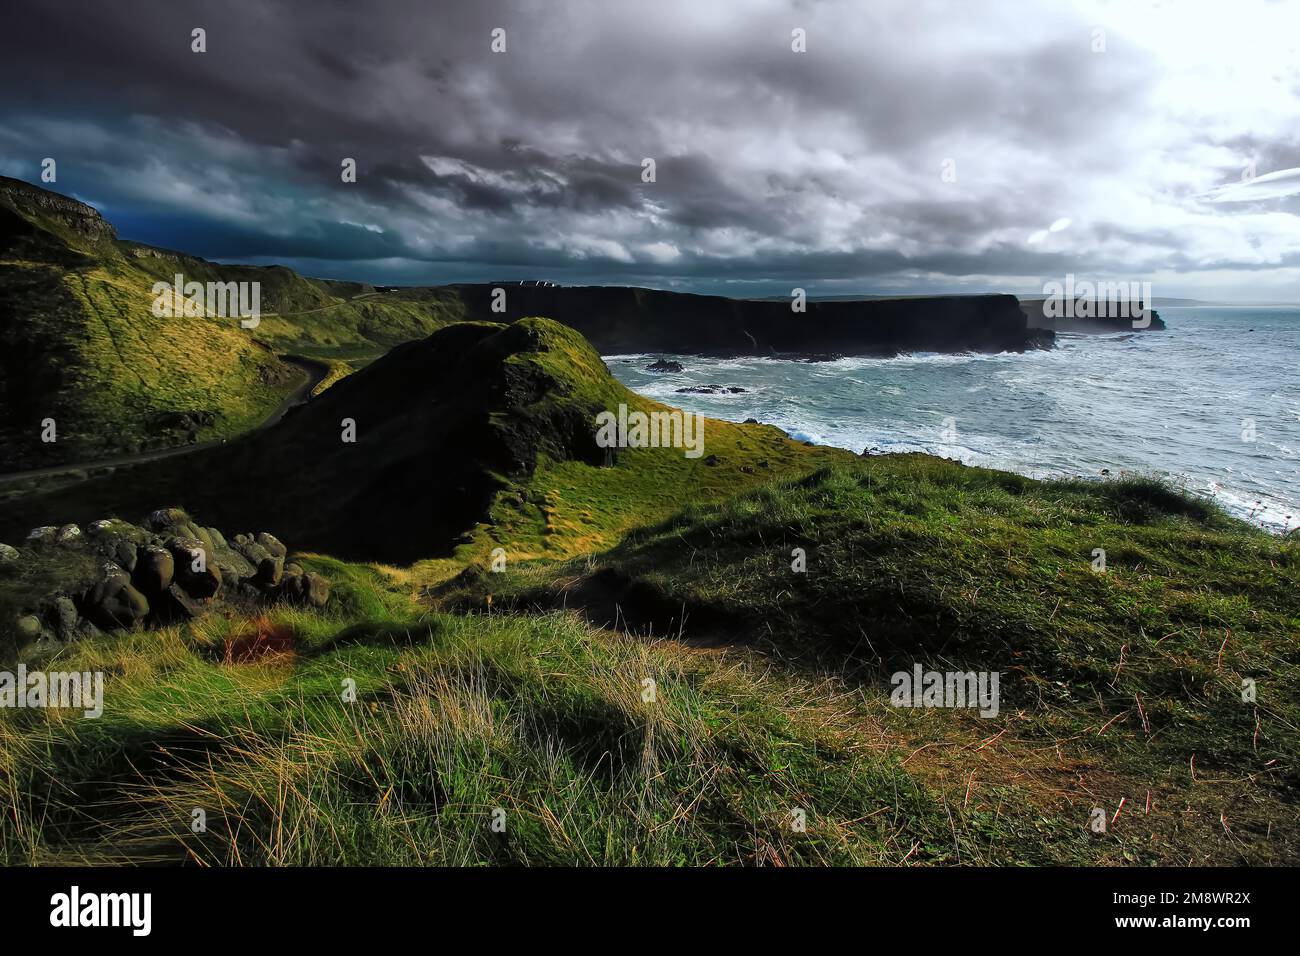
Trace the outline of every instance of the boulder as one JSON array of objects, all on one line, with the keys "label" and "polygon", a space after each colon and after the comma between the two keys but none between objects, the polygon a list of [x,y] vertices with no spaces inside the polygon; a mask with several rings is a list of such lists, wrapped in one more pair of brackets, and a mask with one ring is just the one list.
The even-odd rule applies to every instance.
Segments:
[{"label": "boulder", "polygon": [[256,575],[257,567],[237,551],[227,547],[218,547],[211,558],[212,563],[221,571],[224,582],[228,585],[240,580],[251,579]]},{"label": "boulder", "polygon": [[168,619],[175,620],[184,618],[191,619],[197,618],[202,615],[204,609],[203,605],[190,596],[178,585],[173,583],[162,596],[159,603],[159,611]]},{"label": "boulder", "polygon": [[306,591],[307,603],[316,608],[322,608],[328,603],[330,588],[328,580],[319,574],[309,572],[302,576],[307,583]]},{"label": "boulder", "polygon": [[26,540],[29,545],[36,546],[51,544],[55,541],[58,533],[58,528],[51,526],[43,526],[32,529],[28,534]]},{"label": "boulder", "polygon": [[255,537],[254,542],[261,546],[272,556],[282,558],[287,557],[287,548],[274,536],[267,532],[259,532]]},{"label": "boulder", "polygon": [[149,604],[144,595],[131,585],[129,577],[122,568],[109,564],[104,566],[101,579],[86,593],[83,604],[92,622],[104,629],[129,628],[142,621],[149,613]]},{"label": "boulder", "polygon": [[177,536],[168,540],[167,547],[175,562],[175,581],[193,598],[206,599],[215,596],[220,589],[223,578],[219,567],[213,562],[210,550],[198,539]]},{"label": "boulder", "polygon": [[6,544],[0,543],[0,565],[14,564],[17,563],[20,557],[20,552],[16,549]]},{"label": "boulder", "polygon": [[25,615],[17,619],[15,627],[20,644],[35,642],[41,638],[43,629],[40,619],[33,615]]},{"label": "boulder", "polygon": [[284,562],[282,557],[269,557],[262,560],[258,565],[255,582],[264,587],[274,587],[280,584],[283,574]]},{"label": "boulder", "polygon": [[120,566],[128,572],[134,572],[138,559],[138,550],[135,544],[123,537],[114,536],[102,536],[94,543],[94,550],[112,562]]},{"label": "boulder", "polygon": [[325,606],[329,597],[329,585],[327,580],[319,574],[309,572],[284,578],[281,593],[292,602],[306,606],[320,608]]},{"label": "boulder", "polygon": [[244,540],[236,539],[235,550],[255,568],[264,560],[274,556],[264,547],[245,536],[239,536]]},{"label": "boulder", "polygon": [[684,371],[681,363],[662,358],[646,367],[646,371],[661,373],[676,373]]},{"label": "boulder", "polygon": [[55,599],[49,616],[56,636],[60,641],[67,642],[75,640],[80,636],[78,626],[79,614],[75,605],[71,599],[64,594]]},{"label": "boulder", "polygon": [[97,521],[87,529],[87,540],[92,551],[101,555],[130,572],[134,572],[137,563],[139,550],[151,543],[151,535],[146,531],[127,522],[115,519]]},{"label": "boulder", "polygon": [[69,523],[59,528],[55,538],[56,544],[65,545],[75,542],[81,538],[82,532],[79,526],[74,523]]},{"label": "boulder", "polygon": [[209,557],[216,551],[216,543],[208,529],[191,522],[182,526],[177,531],[184,536],[192,538],[200,542]]},{"label": "boulder", "polygon": [[150,513],[145,520],[145,524],[149,529],[160,533],[168,531],[187,522],[187,517],[181,509],[175,507],[158,509]]},{"label": "boulder", "polygon": [[172,554],[167,549],[156,546],[150,546],[142,550],[141,556],[135,571],[135,583],[146,595],[158,595],[167,590],[172,584],[175,574],[175,561]]}]

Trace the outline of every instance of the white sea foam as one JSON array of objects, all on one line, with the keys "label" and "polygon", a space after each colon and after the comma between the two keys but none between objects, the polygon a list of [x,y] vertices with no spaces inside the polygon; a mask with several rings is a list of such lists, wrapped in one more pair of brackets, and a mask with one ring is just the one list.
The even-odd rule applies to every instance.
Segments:
[{"label": "white sea foam", "polygon": [[[651,374],[643,368],[663,355],[653,353],[605,357],[615,375],[638,392],[688,410],[738,421],[751,417],[778,425],[797,438],[854,450],[922,451],[1039,477],[1133,473],[1165,475],[1221,502],[1230,512],[1274,529],[1300,524],[1300,421],[1295,363],[1285,357],[1300,354],[1300,311],[1290,310],[1161,309],[1169,330],[1131,335],[1059,335],[1055,350],[986,355],[918,353],[890,358],[849,357],[818,363],[748,357],[724,360],[679,355],[683,373]],[[745,393],[695,394],[677,392],[677,388],[707,384],[744,387]],[[1241,440],[1244,419],[1255,420],[1256,441]],[[955,440],[944,441],[941,432],[943,419],[954,419]]]}]

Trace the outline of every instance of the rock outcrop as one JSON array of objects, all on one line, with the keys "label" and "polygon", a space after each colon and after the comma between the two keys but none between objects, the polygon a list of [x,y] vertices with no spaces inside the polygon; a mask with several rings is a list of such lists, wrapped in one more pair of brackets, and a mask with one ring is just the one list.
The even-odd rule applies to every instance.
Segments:
[{"label": "rock outcrop", "polygon": [[37,210],[50,219],[95,242],[114,239],[117,235],[114,227],[94,208],[76,199],[7,177],[0,177],[0,195],[12,202]]},{"label": "rock outcrop", "polygon": [[1139,302],[1131,305],[1127,302],[1116,303],[1093,300],[1080,300],[1067,308],[1049,309],[1044,299],[1022,299],[1021,307],[1031,328],[1055,333],[1064,332],[1090,334],[1130,333],[1142,331],[1163,331],[1167,326],[1156,310],[1152,309],[1143,317],[1143,304]]},{"label": "rock outcrop", "polygon": [[153,510],[138,526],[119,519],[98,520],[83,529],[74,524],[33,528],[20,548],[0,543],[0,580],[20,579],[24,587],[11,589],[0,625],[18,647],[50,641],[65,642],[136,627],[168,624],[197,617],[219,606],[244,611],[281,600],[308,607],[323,608],[329,600],[329,582],[322,576],[287,562],[288,548],[271,533],[239,534],[228,540],[218,529],[199,525],[178,508]]}]

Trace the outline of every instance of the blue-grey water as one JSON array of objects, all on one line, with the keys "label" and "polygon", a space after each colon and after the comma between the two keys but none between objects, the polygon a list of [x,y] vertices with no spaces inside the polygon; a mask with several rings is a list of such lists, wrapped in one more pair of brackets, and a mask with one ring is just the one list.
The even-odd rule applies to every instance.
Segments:
[{"label": "blue-grey water", "polygon": [[[796,438],[862,451],[920,451],[1038,477],[1132,473],[1170,477],[1188,490],[1214,497],[1232,513],[1275,531],[1300,526],[1300,308],[1160,308],[1167,331],[1092,335],[1061,334],[1053,351],[985,355],[914,354],[888,359],[848,358],[820,363],[748,358],[723,360],[670,355],[685,366],[682,373],[651,373],[644,368],[660,355],[608,356],[605,360],[616,377],[635,391],[681,408],[736,422],[751,418],[781,426]],[[679,388],[702,385],[737,386],[745,392],[719,395],[680,393]]]}]

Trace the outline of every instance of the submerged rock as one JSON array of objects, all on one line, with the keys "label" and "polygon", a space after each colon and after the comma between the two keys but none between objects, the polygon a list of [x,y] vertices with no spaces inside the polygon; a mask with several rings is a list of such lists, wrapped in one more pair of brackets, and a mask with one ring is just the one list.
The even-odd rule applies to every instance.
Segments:
[{"label": "submerged rock", "polygon": [[726,386],[710,384],[709,385],[689,386],[676,389],[676,393],[691,394],[741,394],[747,391],[745,388],[736,386]]},{"label": "submerged rock", "polygon": [[681,363],[674,361],[661,359],[646,367],[646,371],[661,373],[675,373],[682,372],[684,368]]}]

